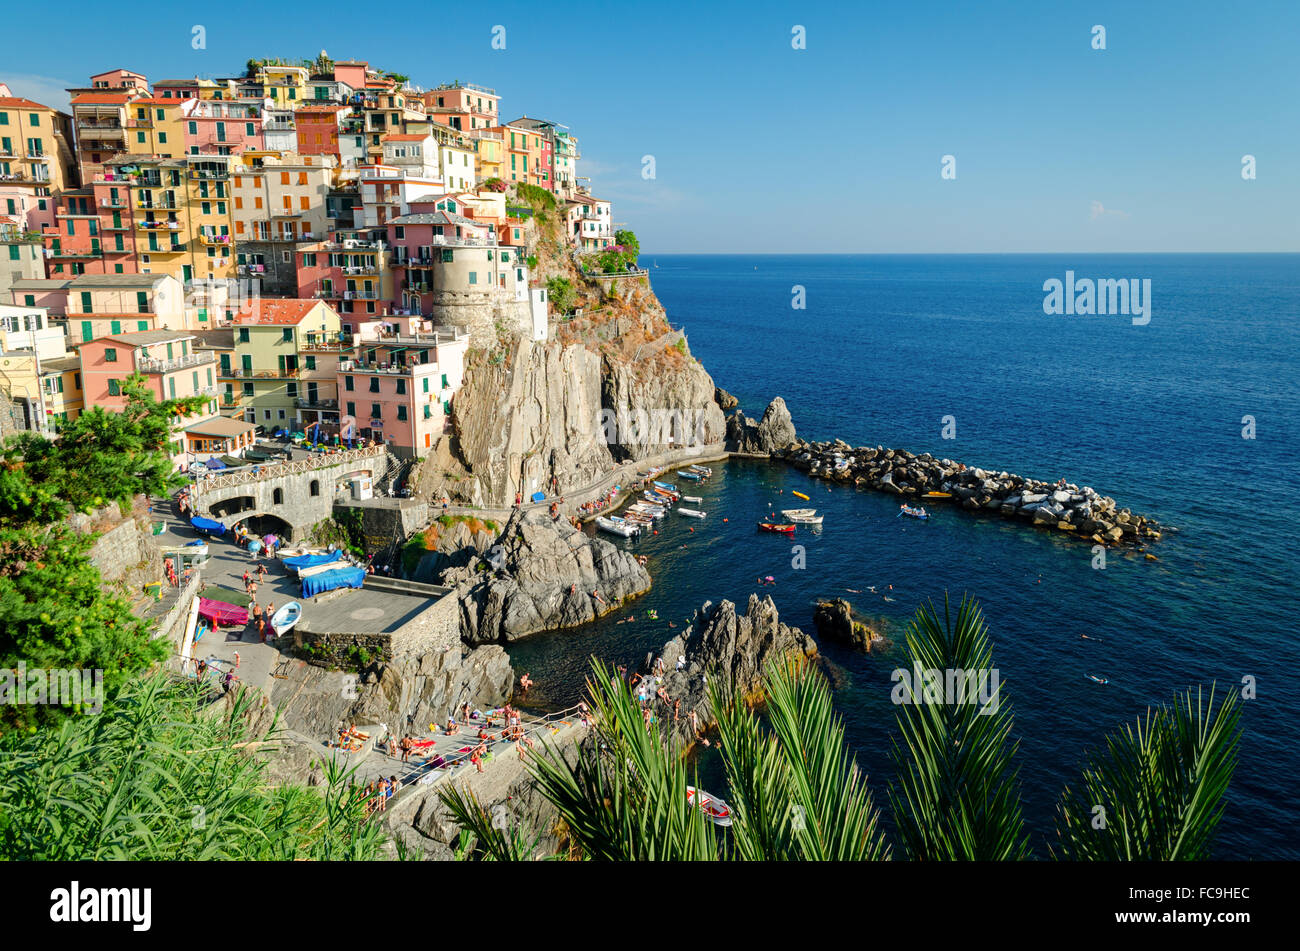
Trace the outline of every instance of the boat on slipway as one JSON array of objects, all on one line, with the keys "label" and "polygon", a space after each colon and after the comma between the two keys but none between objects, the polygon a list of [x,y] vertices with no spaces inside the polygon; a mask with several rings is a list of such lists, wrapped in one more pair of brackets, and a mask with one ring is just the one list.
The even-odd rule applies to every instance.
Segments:
[{"label": "boat on slipway", "polygon": [[297,624],[301,617],[302,609],[298,602],[290,602],[277,610],[272,617],[271,622],[272,627],[277,635],[283,635]]}]

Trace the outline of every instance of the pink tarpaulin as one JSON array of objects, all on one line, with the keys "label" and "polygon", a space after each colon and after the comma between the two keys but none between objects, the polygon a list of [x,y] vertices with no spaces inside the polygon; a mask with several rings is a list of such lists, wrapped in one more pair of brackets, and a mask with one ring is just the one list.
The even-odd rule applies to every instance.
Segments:
[{"label": "pink tarpaulin", "polygon": [[217,625],[247,625],[249,616],[248,609],[223,602],[200,597],[199,602],[199,615],[211,621]]}]

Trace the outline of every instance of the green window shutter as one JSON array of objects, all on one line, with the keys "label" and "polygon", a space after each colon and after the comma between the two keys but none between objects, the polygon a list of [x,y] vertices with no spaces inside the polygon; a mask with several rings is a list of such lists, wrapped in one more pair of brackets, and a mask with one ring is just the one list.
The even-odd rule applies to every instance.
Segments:
[{"label": "green window shutter", "polygon": [[111,335],[117,335],[121,333],[121,322],[118,320],[112,320],[111,323]]},{"label": "green window shutter", "polygon": [[141,292],[137,292],[137,310],[141,313],[147,313],[149,309],[148,302],[148,293],[143,291]]},{"label": "green window shutter", "polygon": [[114,396],[120,395],[120,389],[119,382],[115,379],[110,379],[108,382],[108,389],[109,395]]},{"label": "green window shutter", "polygon": [[83,342],[87,342],[93,339],[93,325],[91,321],[82,321],[81,326],[82,338]]},{"label": "green window shutter", "polygon": [[252,373],[252,357],[248,354],[243,354],[241,357],[242,368],[245,373]]},{"label": "green window shutter", "polygon": [[148,321],[143,320],[139,320],[137,323],[137,331],[142,332],[147,331],[149,328]]},{"label": "green window shutter", "polygon": [[81,292],[80,297],[81,299],[82,313],[91,313],[93,309],[92,304],[92,296],[90,292]]},{"label": "green window shutter", "polygon": [[175,378],[171,377],[168,381],[169,385],[169,392],[171,400],[176,398],[176,393]]},{"label": "green window shutter", "polygon": [[446,374],[441,374],[441,386],[445,389],[449,387],[448,378]]},{"label": "green window shutter", "polygon": [[423,393],[429,393],[429,379],[427,376],[423,378]]}]

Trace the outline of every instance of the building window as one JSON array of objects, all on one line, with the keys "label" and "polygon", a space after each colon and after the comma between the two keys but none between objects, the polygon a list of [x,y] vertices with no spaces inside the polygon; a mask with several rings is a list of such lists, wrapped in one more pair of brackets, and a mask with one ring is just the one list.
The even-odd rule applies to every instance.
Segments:
[{"label": "building window", "polygon": [[380,392],[379,381],[378,377],[371,377],[369,380],[369,392],[376,393]]},{"label": "building window", "polygon": [[248,343],[250,339],[249,334],[249,328],[239,328],[239,343]]},{"label": "building window", "polygon": [[274,488],[272,499],[274,505],[283,505],[283,490],[280,488]]},{"label": "building window", "polygon": [[345,384],[345,390],[350,392],[354,390],[354,378],[351,376],[347,376],[344,378]]},{"label": "building window", "polygon": [[309,487],[309,492],[311,496],[315,497],[320,495],[320,487],[319,480],[311,480]]},{"label": "building window", "polygon": [[117,352],[115,348],[106,348],[104,352],[104,358],[105,362],[117,362]]},{"label": "building window", "polygon": [[282,332],[282,340],[285,342],[292,342],[293,338],[293,330],[290,328],[285,328]]},{"label": "building window", "polygon": [[397,419],[404,422],[407,418],[406,405],[398,405],[397,410]]},{"label": "building window", "polygon": [[112,396],[116,396],[120,395],[120,387],[119,382],[115,379],[110,379],[108,382],[108,393]]}]

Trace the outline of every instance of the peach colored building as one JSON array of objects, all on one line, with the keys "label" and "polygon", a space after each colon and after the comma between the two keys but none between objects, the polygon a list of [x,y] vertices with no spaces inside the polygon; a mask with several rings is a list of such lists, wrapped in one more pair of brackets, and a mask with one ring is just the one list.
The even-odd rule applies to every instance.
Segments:
[{"label": "peach colored building", "polygon": [[76,345],[80,359],[84,403],[86,407],[96,406],[119,412],[126,406],[121,383],[133,373],[142,373],[148,387],[159,401],[197,396],[208,397],[199,411],[177,421],[173,427],[172,462],[182,468],[196,451],[194,440],[213,438],[205,432],[190,436],[188,429],[218,418],[217,388],[215,360],[211,353],[193,349],[193,334],[182,331],[152,330],[108,336]]}]

